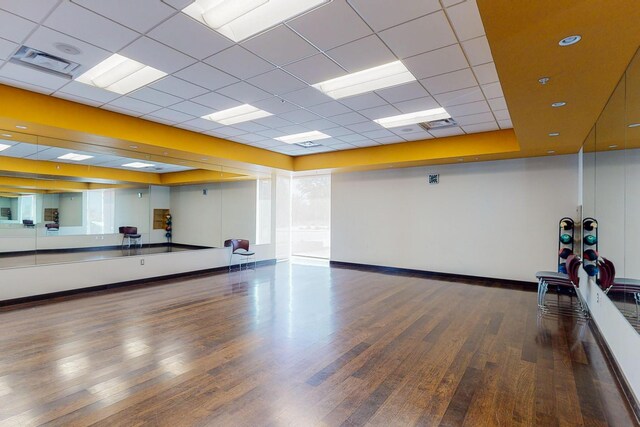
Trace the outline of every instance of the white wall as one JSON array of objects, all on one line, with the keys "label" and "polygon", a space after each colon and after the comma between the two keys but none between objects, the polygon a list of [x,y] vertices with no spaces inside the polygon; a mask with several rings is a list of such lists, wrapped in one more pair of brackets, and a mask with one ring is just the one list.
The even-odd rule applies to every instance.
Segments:
[{"label": "white wall", "polygon": [[149,203],[149,187],[142,188],[118,189],[115,193],[115,219],[116,233],[119,226],[132,226],[137,227],[139,233],[143,235],[143,242],[146,243],[148,242],[150,228]]},{"label": "white wall", "polygon": [[[61,227],[79,227],[83,226],[83,201],[84,197],[83,193],[63,193],[59,195],[59,207],[58,211],[59,215],[59,223]],[[43,206],[47,208],[51,206]]]},{"label": "white wall", "polygon": [[256,234],[257,192],[256,181],[240,181],[236,182],[229,182],[221,184],[222,197],[221,204],[222,209],[221,236],[222,241],[229,239],[245,239],[249,240],[251,244],[255,244]]},{"label": "white wall", "polygon": [[150,209],[149,213],[150,217],[149,221],[151,230],[149,239],[150,243],[163,243],[167,242],[165,235],[166,231],[164,229],[160,230],[153,230],[154,209],[170,209],[171,205],[171,191],[170,187],[156,186],[151,186],[149,191]]},{"label": "white wall", "polygon": [[[535,281],[534,273],[539,270],[555,270],[557,259],[557,223],[562,216],[575,216],[577,203],[578,160],[576,155],[502,161],[336,174],[332,175],[332,204],[331,260],[487,277],[528,281]],[[428,185],[427,173],[440,173],[440,185]]]},{"label": "white wall", "polygon": [[[173,227],[173,243],[218,247],[222,246],[221,237],[221,197],[220,184],[205,184],[198,185],[171,187],[170,196]],[[203,189],[207,189],[207,194],[203,195]]]}]

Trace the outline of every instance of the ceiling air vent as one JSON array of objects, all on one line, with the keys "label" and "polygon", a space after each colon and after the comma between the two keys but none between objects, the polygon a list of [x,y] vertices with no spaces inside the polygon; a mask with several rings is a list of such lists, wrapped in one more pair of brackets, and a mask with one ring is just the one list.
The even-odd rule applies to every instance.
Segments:
[{"label": "ceiling air vent", "polygon": [[308,148],[320,146],[321,144],[316,143],[311,141],[307,141],[294,144],[303,147]]},{"label": "ceiling air vent", "polygon": [[435,120],[427,122],[419,123],[419,126],[425,130],[429,130],[438,129],[456,126],[458,125],[456,121],[452,118],[446,118],[448,119]]},{"label": "ceiling air vent", "polygon": [[10,60],[10,62],[21,65],[61,77],[69,79],[73,78],[72,73],[81,65],[50,54],[23,45]]}]

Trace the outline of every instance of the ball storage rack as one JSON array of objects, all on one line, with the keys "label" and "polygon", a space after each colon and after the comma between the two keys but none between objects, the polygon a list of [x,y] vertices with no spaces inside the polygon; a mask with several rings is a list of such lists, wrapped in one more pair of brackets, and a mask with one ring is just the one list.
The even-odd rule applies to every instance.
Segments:
[{"label": "ball storage rack", "polygon": [[568,217],[563,217],[559,222],[558,245],[558,272],[567,274],[566,267],[566,260],[570,254],[575,253],[574,247],[575,243],[575,223],[573,219]]},{"label": "ball storage rack", "polygon": [[582,244],[583,264],[583,268],[588,275],[594,277],[598,275],[598,261],[599,255],[598,246],[599,242],[598,233],[598,222],[595,218],[587,217],[582,222]]}]

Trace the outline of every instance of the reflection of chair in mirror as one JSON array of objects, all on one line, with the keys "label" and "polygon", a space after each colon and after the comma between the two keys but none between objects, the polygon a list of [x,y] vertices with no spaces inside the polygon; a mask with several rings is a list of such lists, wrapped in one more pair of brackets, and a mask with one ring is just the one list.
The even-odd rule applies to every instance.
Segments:
[{"label": "reflection of chair in mirror", "polygon": [[[610,295],[613,300],[620,300],[625,301],[628,296],[635,305],[635,314],[636,322],[640,323],[640,280],[628,278],[615,278],[615,264],[610,260],[603,257],[598,263],[600,274],[597,283],[606,295]],[[634,314],[619,306],[620,311],[627,317],[633,317]]]},{"label": "reflection of chair in mirror", "polygon": [[123,226],[119,228],[119,234],[123,234],[122,247],[125,248],[125,241],[127,241],[127,247],[129,248],[133,242],[134,246],[136,244],[140,247],[142,247],[142,243],[141,234],[138,233],[137,227],[129,226]]},{"label": "reflection of chair in mirror", "polygon": [[59,231],[59,224],[55,223],[45,223],[46,231]]},{"label": "reflection of chair in mirror", "polygon": [[244,258],[245,268],[249,269],[248,268],[249,262],[253,257],[254,271],[256,266],[255,253],[249,250],[249,241],[244,239],[229,239],[224,242],[224,247],[231,247],[230,259],[229,264],[229,272],[231,270],[233,255],[240,255],[240,262],[239,267],[242,271],[242,261]]},{"label": "reflection of chair in mirror", "polygon": [[35,226],[34,221],[32,220],[26,220],[26,219],[22,221],[24,227],[29,228],[34,228]]}]

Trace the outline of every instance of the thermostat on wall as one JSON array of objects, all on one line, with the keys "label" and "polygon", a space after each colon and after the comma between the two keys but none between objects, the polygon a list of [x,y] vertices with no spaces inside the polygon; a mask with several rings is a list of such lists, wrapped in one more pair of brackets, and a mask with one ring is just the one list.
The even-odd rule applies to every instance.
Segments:
[{"label": "thermostat on wall", "polygon": [[430,185],[440,184],[439,183],[439,174],[429,174],[428,177],[428,181]]}]

